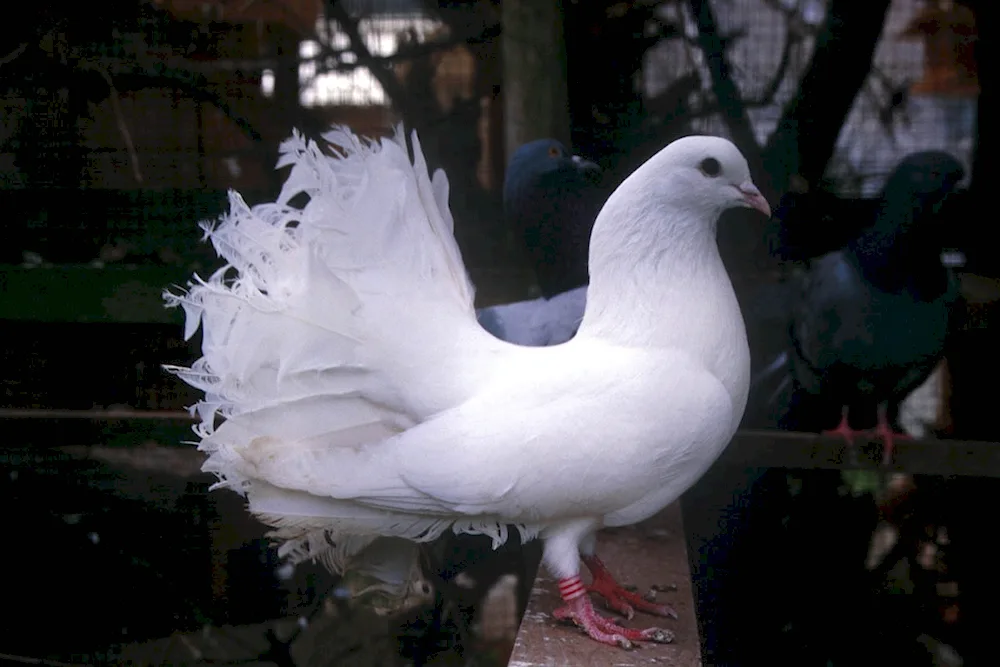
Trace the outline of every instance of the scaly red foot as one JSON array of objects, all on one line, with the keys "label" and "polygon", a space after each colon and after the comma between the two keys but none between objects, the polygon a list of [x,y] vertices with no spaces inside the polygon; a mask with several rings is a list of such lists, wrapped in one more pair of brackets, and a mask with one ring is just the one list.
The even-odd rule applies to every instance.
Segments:
[{"label": "scaly red foot", "polygon": [[[907,434],[895,431],[889,426],[885,405],[880,405],[877,412],[878,420],[874,433],[883,443],[882,465],[889,465],[892,461],[895,441],[906,440],[913,440]],[[852,450],[851,455],[855,455],[853,450],[854,442],[854,436],[865,431],[856,431],[850,428],[848,421],[848,409],[845,405],[842,412],[842,418],[837,428],[821,431],[825,435],[838,435],[844,438]]]},{"label": "scaly red foot", "polygon": [[600,616],[594,609],[579,576],[573,576],[559,580],[560,594],[567,604],[554,610],[553,615],[557,620],[573,622],[594,640],[602,643],[627,649],[635,648],[634,642],[645,641],[660,643],[670,643],[675,639],[672,632],[659,628],[634,629],[622,627],[611,620]]},{"label": "scaly red foot", "polygon": [[892,462],[894,450],[894,442],[897,441],[913,440],[910,436],[904,433],[894,431],[888,422],[885,408],[880,406],[878,413],[878,422],[875,431],[876,435],[880,438],[883,444],[883,453],[882,464],[887,465]]},{"label": "scaly red foot", "polygon": [[591,585],[587,587],[587,591],[595,593],[604,598],[609,608],[623,615],[628,621],[633,618],[636,609],[645,613],[677,619],[677,612],[670,605],[658,604],[649,598],[627,589],[618,583],[602,561],[595,555],[581,557],[594,578]]},{"label": "scaly red foot", "polygon": [[854,447],[855,443],[854,439],[856,434],[863,433],[862,431],[856,431],[849,426],[848,417],[848,406],[842,407],[842,417],[840,422],[836,428],[821,431],[822,435],[837,436],[842,437],[847,443],[849,459],[852,463],[857,463],[857,452]]},{"label": "scaly red foot", "polygon": [[840,422],[836,428],[832,429],[827,429],[820,432],[824,435],[835,436],[839,436],[843,437],[849,446],[853,448],[854,442],[854,436],[859,432],[850,428],[848,420],[848,408],[845,406],[842,410],[842,417]]}]

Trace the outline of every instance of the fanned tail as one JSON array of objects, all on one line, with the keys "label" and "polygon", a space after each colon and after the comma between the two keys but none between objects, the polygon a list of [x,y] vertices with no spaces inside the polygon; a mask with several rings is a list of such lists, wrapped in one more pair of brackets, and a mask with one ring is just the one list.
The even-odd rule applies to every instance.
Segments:
[{"label": "fanned tail", "polygon": [[472,288],[453,234],[453,221],[447,205],[448,181],[439,169],[431,179],[415,133],[412,138],[414,158],[411,164],[401,126],[392,138],[378,142],[364,141],[342,127],[325,134],[332,156],[296,132],[281,145],[278,167],[292,167],[277,201],[251,207],[235,192],[230,193],[230,211],[214,224],[202,223],[206,237],[228,264],[205,280],[195,275],[185,291],[163,294],[168,306],[185,308],[187,339],[203,327],[203,355],[189,367],[166,368],[206,394],[191,410],[198,418],[199,448],[209,455],[203,469],[217,474],[221,485],[246,494],[253,512],[276,528],[275,536],[286,543],[282,551],[294,561],[318,557],[339,572],[380,534],[417,540],[430,539],[450,525],[439,517],[404,517],[279,489],[249,477],[235,460],[237,450],[263,438],[275,441],[282,447],[359,447],[386,439],[461,398],[454,387],[435,381],[435,375],[461,364],[461,342],[482,332],[475,320]]}]

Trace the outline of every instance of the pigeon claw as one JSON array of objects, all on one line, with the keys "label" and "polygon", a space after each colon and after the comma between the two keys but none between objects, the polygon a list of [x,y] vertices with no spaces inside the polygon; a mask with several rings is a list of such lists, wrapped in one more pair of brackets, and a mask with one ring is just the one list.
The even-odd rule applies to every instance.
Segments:
[{"label": "pigeon claw", "polygon": [[883,447],[882,463],[885,467],[892,463],[894,453],[895,441],[913,440],[908,434],[894,431],[888,422],[883,411],[880,411],[879,418],[875,431],[878,438],[882,441]]},{"label": "pigeon claw", "polygon": [[849,426],[848,417],[848,410],[846,406],[842,410],[842,415],[841,420],[836,428],[832,429],[826,429],[821,432],[823,435],[834,436],[839,436],[843,438],[849,447],[854,447],[854,438],[859,432],[854,430]]},{"label": "pigeon claw", "polygon": [[668,605],[655,603],[655,588],[644,595],[637,593],[635,588],[623,586],[616,581],[601,560],[595,556],[585,556],[583,559],[594,579],[587,590],[600,596],[605,599],[608,608],[619,613],[629,620],[633,618],[636,610],[654,615],[677,619],[677,613]]},{"label": "pigeon claw", "polygon": [[672,643],[675,636],[670,631],[660,628],[633,629],[621,626],[613,621],[598,614],[593,608],[592,604],[585,594],[571,600],[564,606],[554,610],[553,615],[557,620],[571,622],[577,625],[583,632],[596,641],[629,650],[641,647],[637,642]]}]

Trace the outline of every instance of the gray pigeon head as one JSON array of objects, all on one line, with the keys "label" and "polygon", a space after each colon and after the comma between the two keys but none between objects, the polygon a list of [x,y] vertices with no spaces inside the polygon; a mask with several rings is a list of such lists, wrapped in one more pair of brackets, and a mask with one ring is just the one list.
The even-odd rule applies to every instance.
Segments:
[{"label": "gray pigeon head", "polygon": [[517,242],[523,245],[534,264],[542,292],[547,297],[586,283],[588,278],[587,261],[591,228],[605,196],[599,186],[602,175],[600,166],[573,154],[559,141],[547,138],[526,143],[516,150],[506,170],[503,192],[504,213]]},{"label": "gray pigeon head", "polygon": [[908,155],[902,160],[888,179],[884,189],[884,194],[887,199],[895,195],[905,193],[926,203],[941,199],[954,189],[965,176],[965,170],[959,161],[951,155],[942,151],[923,151]]}]

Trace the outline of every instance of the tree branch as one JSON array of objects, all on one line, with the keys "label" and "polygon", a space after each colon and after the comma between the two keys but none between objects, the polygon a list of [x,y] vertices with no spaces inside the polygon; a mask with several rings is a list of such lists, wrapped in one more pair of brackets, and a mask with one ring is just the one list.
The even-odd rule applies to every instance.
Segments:
[{"label": "tree branch", "polygon": [[460,45],[476,45],[486,43],[500,36],[502,30],[500,24],[496,23],[486,27],[479,33],[472,35],[451,37],[443,40],[403,45],[394,53],[384,56],[369,55],[366,65],[359,56],[356,62],[344,62],[341,57],[346,54],[358,55],[353,46],[346,49],[335,50],[324,46],[321,52],[315,57],[301,60],[302,63],[315,62],[320,65],[324,71],[349,71],[362,67],[369,68],[373,65],[386,66],[396,63],[426,56]]},{"label": "tree branch", "polygon": [[[157,61],[143,62],[137,58],[131,61],[134,65],[129,67],[129,62],[114,58],[101,58],[96,61],[98,66],[104,65],[108,74],[113,75],[121,90],[140,90],[148,88],[169,85],[184,93],[193,99],[209,103],[217,108],[232,121],[253,141],[261,141],[261,136],[247,119],[234,111],[224,96],[213,92],[211,84],[205,76],[184,67],[174,59],[174,63]],[[80,56],[80,62],[84,62],[85,58]]]},{"label": "tree branch", "polygon": [[120,98],[110,73],[105,69],[88,62],[80,60],[81,66],[96,72],[104,79],[109,88],[109,95],[118,128],[126,147],[129,156],[134,178],[139,183],[144,182],[140,167],[138,153],[135,147],[121,107]]},{"label": "tree branch", "polygon": [[791,60],[791,53],[794,46],[800,42],[799,37],[795,36],[789,25],[786,29],[785,41],[779,63],[773,76],[759,99],[764,103],[769,104],[773,102],[787,73]]},{"label": "tree branch", "polygon": [[[404,96],[405,92],[395,75],[384,60],[374,58],[366,45],[360,33],[358,20],[350,16],[340,3],[333,0],[328,0],[327,5],[328,16],[337,22],[350,41],[351,49],[357,57],[358,64],[367,68],[380,84],[388,97],[398,107],[404,103]],[[401,113],[405,114],[405,109],[398,109]]]},{"label": "tree branch", "polygon": [[27,49],[28,43],[24,42],[0,59],[0,67],[1,67],[21,56]]},{"label": "tree branch", "polygon": [[848,113],[871,68],[873,54],[881,32],[890,0],[832,0],[823,26],[817,37],[814,53],[804,74],[797,94],[787,104],[776,129],[770,138],[763,154],[765,173],[772,179],[767,188],[772,197],[782,194],[787,188],[789,176],[797,173],[813,184],[821,178],[835,149],[836,143]]},{"label": "tree branch", "polygon": [[761,171],[762,165],[759,146],[743,100],[730,74],[731,69],[724,51],[724,45],[719,35],[716,18],[708,0],[690,0],[690,6],[698,25],[698,43],[706,59],[712,82],[712,89],[733,139],[747,158],[752,170],[755,174]]}]

